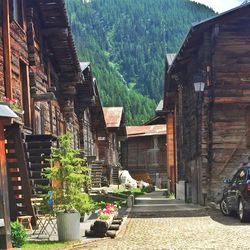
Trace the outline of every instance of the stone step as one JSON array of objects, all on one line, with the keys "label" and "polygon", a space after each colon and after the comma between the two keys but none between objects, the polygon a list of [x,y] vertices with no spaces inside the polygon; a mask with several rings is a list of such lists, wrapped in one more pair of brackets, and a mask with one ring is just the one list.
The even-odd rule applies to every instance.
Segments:
[{"label": "stone step", "polygon": [[165,198],[157,198],[143,197],[139,197],[141,198],[136,198],[135,200],[135,204],[141,205],[145,205],[160,204],[169,204],[169,200]]}]

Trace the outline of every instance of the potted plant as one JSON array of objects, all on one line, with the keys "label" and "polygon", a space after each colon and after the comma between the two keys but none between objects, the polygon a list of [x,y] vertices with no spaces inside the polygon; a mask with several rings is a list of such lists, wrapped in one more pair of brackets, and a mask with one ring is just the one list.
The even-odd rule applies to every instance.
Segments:
[{"label": "potted plant", "polygon": [[59,241],[80,240],[80,214],[84,214],[84,212],[91,210],[92,203],[91,202],[88,194],[84,191],[90,179],[89,174],[89,169],[86,164],[86,160],[80,156],[80,151],[71,147],[71,137],[69,131],[66,134],[59,137],[59,147],[53,147],[50,159],[51,167],[45,169],[44,175],[50,180],[52,181],[52,190],[53,208],[56,212],[57,216],[57,226]]}]

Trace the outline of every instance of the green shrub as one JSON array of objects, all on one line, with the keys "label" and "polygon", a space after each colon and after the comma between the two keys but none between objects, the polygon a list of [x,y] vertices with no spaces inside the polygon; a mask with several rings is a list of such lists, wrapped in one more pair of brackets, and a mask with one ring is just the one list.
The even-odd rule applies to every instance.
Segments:
[{"label": "green shrub", "polygon": [[97,202],[95,203],[95,207],[96,211],[98,209],[104,209],[106,205],[106,202],[104,201],[99,201],[101,202]]},{"label": "green shrub", "polygon": [[13,247],[17,247],[19,248],[24,245],[27,240],[27,234],[24,227],[21,223],[17,222],[11,222],[11,239]]},{"label": "green shrub", "polygon": [[112,191],[114,193],[121,193],[128,192],[128,189],[122,186],[118,188],[113,188]]},{"label": "green shrub", "polygon": [[138,187],[134,188],[128,189],[124,187],[120,187],[122,188],[117,189],[119,188],[116,188],[112,190],[114,192],[112,193],[123,194],[128,195],[132,194],[137,195],[143,194],[145,193],[143,189],[137,188]]},{"label": "green shrub", "polygon": [[[90,180],[89,169],[87,165],[86,159],[82,157],[80,151],[72,147],[71,142],[71,136],[69,132],[59,137],[59,147],[52,147],[52,152],[49,161],[53,166],[45,169],[43,175],[50,180],[54,181],[58,184],[52,187],[53,195],[52,193],[53,203],[53,207],[55,211],[69,212],[73,212],[77,211],[82,214],[90,211],[94,209],[93,204],[88,194],[83,191],[86,190]],[[60,164],[60,167],[57,165]]]},{"label": "green shrub", "polygon": [[165,196],[166,194],[166,198],[171,199],[175,199],[175,193],[170,192],[166,191]]},{"label": "green shrub", "polygon": [[117,200],[113,202],[116,206],[117,204],[117,207],[120,207],[128,205],[127,204],[127,200]]}]

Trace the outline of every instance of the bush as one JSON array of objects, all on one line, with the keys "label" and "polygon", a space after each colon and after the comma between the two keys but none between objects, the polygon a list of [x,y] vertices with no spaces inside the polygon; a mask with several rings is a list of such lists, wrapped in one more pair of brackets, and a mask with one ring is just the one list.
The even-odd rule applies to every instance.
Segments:
[{"label": "bush", "polygon": [[[89,169],[87,165],[86,159],[82,157],[80,151],[72,147],[71,142],[71,136],[69,132],[59,137],[59,147],[52,147],[52,153],[49,161],[52,165],[52,167],[46,168],[43,174],[45,177],[52,181],[54,181],[58,184],[52,187],[53,208],[57,211],[67,212],[74,212],[78,211],[81,215],[92,210],[93,210],[93,204],[90,199],[88,194],[83,191],[86,190],[90,180]],[[60,167],[57,165],[60,164]]]},{"label": "bush", "polygon": [[174,193],[167,191],[166,190],[165,196],[166,194],[166,198],[171,199],[175,199],[175,193]]},{"label": "bush", "polygon": [[27,234],[24,227],[21,223],[17,222],[11,222],[11,239],[13,247],[17,247],[19,248],[25,244],[27,240]]},{"label": "bush", "polygon": [[120,187],[122,188],[117,189],[119,188],[116,188],[112,190],[113,192],[114,193],[119,194],[130,195],[132,194],[136,196],[144,194],[145,192],[144,190],[136,187],[137,188],[126,189],[128,188]]},{"label": "bush", "polygon": [[113,202],[115,203],[114,204],[118,206],[116,207],[120,207],[128,205],[127,204],[127,200],[117,200]]}]

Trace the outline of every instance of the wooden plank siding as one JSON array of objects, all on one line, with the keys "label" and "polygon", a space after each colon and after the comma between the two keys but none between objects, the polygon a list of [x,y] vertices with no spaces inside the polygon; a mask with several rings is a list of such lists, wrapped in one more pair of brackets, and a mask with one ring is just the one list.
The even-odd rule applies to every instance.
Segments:
[{"label": "wooden plank siding", "polygon": [[[175,106],[176,132],[175,142],[176,146],[176,159],[178,179],[187,181],[186,198],[203,205],[205,202],[219,199],[222,191],[224,178],[228,178],[250,157],[249,134],[250,80],[249,70],[250,66],[250,53],[249,49],[250,35],[250,5],[246,4],[232,11],[196,25],[191,30],[180,51],[166,75],[165,87],[166,91],[164,103],[165,111]],[[193,83],[196,75],[202,72],[206,90],[198,96],[194,91]],[[173,145],[172,136],[168,128],[168,139]],[[169,100],[168,96],[174,96],[177,98]],[[169,161],[168,168],[174,163]]]},{"label": "wooden plank siding", "polygon": [[7,97],[12,98],[12,83],[11,78],[12,80],[11,69],[11,51],[10,32],[10,7],[9,2],[8,0],[4,0],[3,3],[2,7],[3,13],[3,24],[2,28],[4,53],[3,51],[4,59],[5,63],[6,61],[6,66],[2,69],[4,69],[5,80],[8,84],[7,83],[7,88],[5,88],[6,94]]},{"label": "wooden plank siding", "polygon": [[151,136],[138,136],[128,137],[122,144],[122,160],[121,162],[123,167],[128,170],[132,177],[138,181],[142,180],[158,186],[160,188],[166,188],[168,180],[167,176],[166,159],[166,135],[153,135]]},{"label": "wooden plank siding", "polygon": [[[0,23],[0,99],[5,96],[16,99],[24,113],[19,115],[19,119],[14,119],[4,127],[6,135],[10,132],[12,128],[17,127],[19,135],[16,142],[23,147],[14,160],[20,165],[21,158],[28,162],[21,171],[30,170],[22,179],[22,183],[16,182],[18,188],[22,186],[26,193],[38,194],[34,191],[35,184],[31,172],[39,172],[45,166],[44,159],[49,157],[51,150],[52,140],[55,147],[58,136],[69,130],[72,136],[72,146],[83,150],[87,146],[80,142],[87,136],[85,131],[80,132],[82,115],[87,108],[90,114],[88,132],[94,145],[89,154],[95,154],[98,133],[106,133],[106,126],[96,83],[92,75],[87,89],[80,88],[85,85],[83,72],[81,71],[65,7],[64,0],[48,0],[44,1],[22,0],[13,2],[13,0],[2,0],[0,4],[1,18]],[[4,162],[5,149],[3,143],[6,143],[7,153],[11,143],[4,138],[2,124],[0,120],[1,168],[0,177],[5,196],[1,195],[5,200],[10,191],[6,188]],[[0,249],[2,242],[6,242],[6,237],[9,237],[9,225],[6,226],[7,232],[0,231]],[[9,220],[8,207],[7,202],[4,206],[6,221],[7,225]],[[10,195],[13,201],[12,211],[17,203],[12,191]],[[39,157],[34,149],[34,144],[39,148]],[[9,182],[9,190],[14,190],[14,184]],[[41,177],[35,181],[40,182],[47,181]],[[3,210],[3,199],[0,203],[1,213]],[[106,160],[108,155],[104,155],[102,160]],[[23,209],[23,214],[28,214],[27,210]],[[13,221],[18,213],[13,213]],[[80,99],[84,105],[78,105]],[[7,171],[11,172],[9,165]],[[18,198],[22,199],[21,194]]]}]

